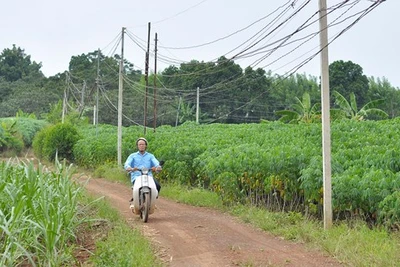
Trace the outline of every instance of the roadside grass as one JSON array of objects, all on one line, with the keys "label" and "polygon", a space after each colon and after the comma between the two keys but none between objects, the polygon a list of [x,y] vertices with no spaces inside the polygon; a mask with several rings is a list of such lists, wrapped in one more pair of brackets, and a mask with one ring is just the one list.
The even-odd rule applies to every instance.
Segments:
[{"label": "roadside grass", "polygon": [[210,191],[197,188],[190,189],[177,185],[165,184],[167,185],[162,185],[162,190],[159,195],[165,197],[175,200],[175,201],[195,206],[201,206],[220,209],[223,209],[224,207],[218,196],[214,193]]},{"label": "roadside grass", "polygon": [[[111,207],[109,203],[103,198],[95,198],[89,194],[84,190],[82,190],[82,195],[79,200],[81,216],[86,216],[85,221],[77,229],[76,235],[82,239],[80,244],[75,244],[78,250],[85,251],[85,256],[75,253],[76,260],[80,260],[81,266],[95,266],[112,267],[116,266],[127,267],[135,266],[152,267],[157,267],[162,266],[161,260],[156,257],[155,251],[152,247],[150,241],[143,236],[139,229],[130,224],[121,216],[117,210]],[[108,180],[130,184],[125,172],[111,164],[105,164],[95,170],[93,173],[89,170],[77,167],[75,173],[82,173],[91,174],[95,177],[106,177]]]},{"label": "roadside grass", "polygon": [[295,242],[304,243],[309,249],[317,249],[330,256],[347,266],[374,266],[378,267],[382,266],[399,266],[400,258],[400,234],[397,232],[389,233],[385,229],[379,228],[370,229],[363,221],[352,221],[350,225],[343,222],[335,223],[333,227],[327,230],[323,229],[322,222],[307,218],[298,213],[291,213],[269,212],[263,209],[255,207],[241,205],[237,205],[229,207],[223,206],[221,199],[214,193],[207,190],[184,188],[178,185],[164,184],[161,192],[161,196],[191,205],[215,208],[231,214],[239,218],[244,222],[283,238]]},{"label": "roadside grass", "polygon": [[[87,226],[89,229],[98,228],[99,222],[102,222],[108,225],[100,230],[101,236],[94,236],[96,240],[95,245],[94,253],[85,264],[92,264],[95,266],[120,266],[124,267],[137,266],[153,267],[162,266],[161,262],[156,257],[151,245],[150,241],[143,236],[138,228],[135,228],[127,223],[118,213],[118,211],[111,207],[107,201],[103,199],[96,201],[87,196],[85,203],[91,205],[91,209],[94,214],[90,215],[93,219],[91,223]],[[94,230],[92,236],[96,234]]]},{"label": "roadside grass", "polygon": [[[307,218],[298,213],[278,213],[268,212],[260,208],[242,205],[224,206],[217,194],[207,190],[163,183],[162,187],[161,196],[186,204],[214,208],[231,214],[239,218],[244,222],[293,242],[304,243],[309,249],[317,249],[326,254],[335,258],[346,266],[399,266],[400,258],[400,232],[388,232],[384,229],[377,228],[371,229],[362,221],[352,221],[348,223],[336,222],[332,228],[324,231],[322,222]],[[73,202],[77,205],[77,214],[72,214],[78,223],[76,230],[69,229],[68,232],[75,236],[77,243],[70,243],[55,254],[44,253],[40,261],[55,264],[62,262],[80,262],[80,266],[162,266],[161,259],[157,258],[155,251],[150,242],[140,232],[121,217],[116,210],[112,208],[106,200],[92,198],[86,192],[82,191],[77,203],[72,197]],[[7,236],[15,238],[17,234],[33,245],[42,252],[46,251],[43,244],[38,244],[29,237],[33,235],[23,235],[29,227],[30,220],[22,220],[17,213],[26,203],[26,198],[22,197],[11,198],[22,200],[14,205],[17,209],[13,210],[8,220],[1,228]],[[33,186],[25,187],[27,180],[22,184],[16,177],[24,177],[24,173],[31,177],[41,176],[47,177],[44,173],[35,171],[32,165],[28,164],[26,168],[16,172],[3,173],[10,181],[9,185],[13,185],[7,193],[10,197],[18,192],[19,188],[48,188],[51,183],[46,180],[36,185],[36,179],[27,179],[33,182]],[[119,182],[130,184],[125,174],[105,167],[99,176]],[[23,263],[32,263],[39,259],[31,257],[28,251],[23,249],[23,242],[13,242],[5,243],[3,249],[11,249],[21,248]],[[56,199],[64,199],[63,195],[68,196],[75,190],[68,185],[65,180],[57,176],[50,176],[61,182],[60,188],[64,188]],[[33,195],[27,199],[44,199],[40,207],[48,207],[49,196],[38,197]],[[12,258],[8,258],[7,254],[3,254],[2,263],[16,262]],[[23,195],[29,196],[32,192],[46,192],[42,190],[21,191]],[[58,236],[49,236],[49,242],[45,247],[53,246],[53,240]],[[66,203],[61,207],[73,207]],[[17,225],[17,221],[20,228],[6,226]],[[70,259],[71,252],[76,260]],[[8,223],[15,219],[15,224]],[[4,193],[1,198],[6,201]],[[66,214],[56,212],[50,214]],[[64,165],[63,170],[69,170]],[[57,240],[62,242],[67,239]]]},{"label": "roadside grass", "polygon": [[150,266],[162,266],[149,241],[141,233],[139,229],[135,228],[127,222],[102,198],[95,199],[74,183],[74,179],[70,179],[75,172],[74,168],[63,163],[56,163],[54,167],[50,163],[44,164],[25,158],[21,160],[14,158],[7,160],[3,159],[0,164],[0,266]]},{"label": "roadside grass", "polygon": [[84,217],[78,218],[79,206],[77,200],[80,194],[80,189],[70,182],[71,168],[63,164],[58,164],[55,172],[48,172],[43,165],[36,166],[33,162],[24,163],[15,158],[14,160],[2,161],[0,165],[0,260],[0,266],[60,266],[68,264],[75,260],[72,256],[73,242],[76,236],[73,230],[86,219]]},{"label": "roadside grass", "polygon": [[[174,184],[162,183],[161,196],[179,202],[195,206],[200,206],[213,208],[229,213],[247,223],[290,241],[302,243],[309,249],[318,249],[323,253],[332,257],[347,266],[399,266],[400,258],[400,232],[390,233],[380,228],[370,229],[363,221],[336,222],[332,228],[324,231],[322,222],[305,217],[299,213],[269,212],[260,208],[242,205],[225,206],[217,194],[210,191],[197,188],[189,188]],[[95,210],[95,215],[91,215],[92,219],[101,218],[111,225],[101,231],[107,235],[96,239],[96,248],[87,263],[97,266],[162,266],[161,259],[157,259],[149,241],[142,235],[138,229],[132,229],[105,200],[94,201],[87,198]],[[130,184],[125,174],[104,168],[101,172],[97,173],[96,177],[100,176],[115,181]]]},{"label": "roadside grass", "polygon": [[[82,213],[91,217],[86,225],[85,229],[81,229],[80,234],[85,235],[94,240],[94,247],[90,248],[90,254],[84,262],[84,266],[98,266],[111,267],[115,266],[128,267],[134,266],[153,267],[161,267],[162,263],[156,256],[155,250],[152,246],[150,241],[143,236],[139,228],[135,227],[127,221],[119,214],[118,210],[114,209],[106,199],[100,198],[96,199],[84,190],[84,196],[79,202],[88,209]],[[94,177],[104,177],[108,180],[116,182],[129,184],[129,180],[124,172],[112,165],[106,164],[92,172],[86,169],[79,168],[79,173],[91,174]]]},{"label": "roadside grass", "polygon": [[102,165],[97,167],[93,172],[94,177],[107,177],[107,180],[114,181],[114,182],[127,181],[129,182],[128,176],[125,170],[122,169],[116,166],[115,163],[106,163]]}]

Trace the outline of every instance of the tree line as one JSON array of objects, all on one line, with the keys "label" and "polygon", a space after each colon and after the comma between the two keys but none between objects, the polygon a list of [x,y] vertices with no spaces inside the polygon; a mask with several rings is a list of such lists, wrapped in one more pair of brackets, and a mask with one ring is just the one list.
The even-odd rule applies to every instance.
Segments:
[{"label": "tree line", "polygon": [[[123,125],[145,125],[149,126],[176,125],[195,120],[197,115],[200,123],[252,123],[264,120],[272,121],[284,118],[297,122],[311,106],[317,116],[320,111],[320,78],[304,74],[295,74],[286,78],[260,68],[254,69],[250,67],[243,68],[238,64],[221,56],[216,62],[207,62],[196,60],[168,67],[158,73],[151,73],[147,78],[141,71],[134,68],[134,64],[125,59],[122,72],[123,82]],[[71,57],[68,70],[46,78],[41,71],[42,64],[31,60],[23,48],[13,45],[13,48],[5,48],[0,55],[0,117],[13,117],[20,111],[31,114],[39,118],[57,121],[65,114],[92,122],[96,113],[98,123],[117,125],[117,108],[118,104],[120,55],[105,56],[99,50]],[[333,110],[341,109],[343,114],[347,101],[347,108],[356,113],[365,107],[380,110],[383,114],[363,113],[362,119],[380,119],[385,113],[390,119],[400,115],[400,94],[398,88],[393,87],[387,79],[364,76],[362,67],[353,62],[339,60],[329,65],[330,76],[331,106]],[[295,108],[300,104],[301,110]]]}]

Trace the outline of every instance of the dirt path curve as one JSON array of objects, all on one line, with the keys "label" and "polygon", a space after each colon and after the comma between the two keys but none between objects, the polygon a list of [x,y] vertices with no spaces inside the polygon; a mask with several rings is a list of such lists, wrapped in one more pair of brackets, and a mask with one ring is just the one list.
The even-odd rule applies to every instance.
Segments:
[{"label": "dirt path curve", "polygon": [[162,198],[162,193],[157,203],[157,209],[154,214],[150,215],[148,223],[143,223],[138,216],[131,213],[129,206],[130,189],[126,185],[115,183],[102,179],[90,179],[86,186],[88,192],[97,196],[104,196],[114,208],[118,209],[123,217],[136,226],[141,227],[144,234],[150,238],[157,249],[160,257],[166,264],[166,266],[188,267],[213,266],[335,266],[341,266],[338,262],[317,252],[309,251],[302,245],[289,242],[255,229],[248,225],[241,223],[233,217],[211,209],[194,207],[178,203]]}]

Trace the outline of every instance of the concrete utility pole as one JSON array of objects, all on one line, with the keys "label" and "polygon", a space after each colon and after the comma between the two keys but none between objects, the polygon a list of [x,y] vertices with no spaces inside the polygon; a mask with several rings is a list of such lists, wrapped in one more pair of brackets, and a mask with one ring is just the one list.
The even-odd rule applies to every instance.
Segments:
[{"label": "concrete utility pole", "polygon": [[97,54],[97,69],[96,86],[96,104],[94,108],[94,115],[93,124],[97,126],[98,124],[98,119],[99,101],[99,93],[100,71],[99,67],[100,61],[100,49],[99,47]]},{"label": "concrete utility pole", "polygon": [[124,52],[124,37],[125,27],[122,28],[121,41],[121,54],[119,70],[119,84],[118,105],[118,128],[117,155],[118,166],[122,166],[122,114],[123,92],[123,82]]},{"label": "concrete utility pole", "polygon": [[154,132],[156,131],[157,121],[157,100],[156,102],[157,86],[156,80],[157,76],[157,33],[155,33],[155,58],[154,75],[154,101],[153,108],[154,112],[153,125]]},{"label": "concrete utility pole", "polygon": [[178,104],[177,113],[175,127],[179,126],[178,125],[179,117],[180,107],[182,100],[182,96],[180,95]]},{"label": "concrete utility pole", "polygon": [[331,188],[331,148],[330,113],[330,103],[329,96],[330,92],[329,87],[329,71],[328,48],[328,39],[327,16],[326,8],[327,9],[326,0],[319,0],[319,25],[320,29],[321,67],[321,91],[322,113],[322,128],[323,166],[323,202],[324,224],[324,229],[329,229],[332,225],[332,205],[331,201],[332,197]]},{"label": "concrete utility pole", "polygon": [[197,91],[196,106],[196,123],[199,123],[199,87],[197,87]]},{"label": "concrete utility pole", "polygon": [[145,59],[145,92],[144,111],[144,135],[146,135],[147,119],[147,106],[148,88],[148,78],[149,60],[150,41],[150,21],[148,24],[148,38],[147,49]]},{"label": "concrete utility pole", "polygon": [[62,123],[64,123],[65,119],[67,104],[67,94],[66,90],[68,89],[64,89],[63,105],[62,112]]}]

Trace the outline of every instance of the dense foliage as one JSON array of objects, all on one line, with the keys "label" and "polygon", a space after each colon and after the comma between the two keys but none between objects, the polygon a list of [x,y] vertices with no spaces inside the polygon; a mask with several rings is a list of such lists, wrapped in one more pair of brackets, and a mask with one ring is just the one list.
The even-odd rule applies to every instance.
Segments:
[{"label": "dense foliage", "polygon": [[[73,147],[73,153],[75,161],[79,166],[94,168],[107,163],[113,163],[117,162],[117,129],[115,126],[107,125],[101,125],[97,126],[80,127],[79,132],[82,138],[76,142]],[[141,134],[143,129],[133,126],[122,129],[123,140],[122,147],[122,152],[124,159],[135,150],[135,141]]]},{"label": "dense foliage", "polygon": [[[285,124],[277,122],[272,123],[229,125],[222,124],[202,125],[187,123],[179,127],[162,126],[158,128],[156,133],[151,132],[146,137],[150,141],[149,150],[159,158],[166,161],[161,179],[188,185],[200,186],[218,192],[226,204],[241,203],[250,203],[274,210],[298,211],[322,217],[322,171],[321,124]],[[372,222],[387,224],[391,226],[398,224],[400,219],[400,207],[397,198],[400,188],[400,153],[397,147],[400,141],[400,135],[398,127],[399,119],[378,122],[368,121],[359,122],[350,120],[332,124],[332,164],[333,206],[335,218],[351,218],[360,217]],[[85,166],[94,167],[101,162],[115,162],[116,146],[111,142],[104,146],[99,145],[106,141],[113,132],[109,127],[104,137],[94,137],[94,131],[100,131],[93,128],[82,131],[82,138],[74,149],[75,157],[85,161]],[[137,127],[124,129],[124,158],[129,154],[128,149],[133,149],[133,140],[140,135]]]},{"label": "dense foliage", "polygon": [[[294,108],[306,93],[316,109],[319,105],[321,96],[318,78],[299,73],[289,77],[282,77],[264,69],[243,68],[238,64],[222,56],[214,62],[206,62],[195,60],[178,65],[172,65],[156,74],[150,74],[148,79],[128,61],[124,60],[122,75],[122,125],[144,125],[150,127],[157,127],[163,125],[176,125],[197,119],[202,123],[216,122],[221,123],[257,123],[261,120],[275,121],[282,117],[277,111],[286,111],[299,112]],[[60,105],[57,110],[64,115],[74,113],[96,123],[117,125],[120,86],[119,81],[119,66],[120,56],[116,54],[111,57],[103,55],[101,51],[95,51],[79,55],[71,55],[68,70],[50,77],[44,77],[40,70],[41,64],[32,61],[23,49],[14,45],[11,49],[6,48],[0,55],[0,117],[14,116],[20,108],[24,113],[34,113],[38,119],[54,118],[51,113],[56,105]],[[358,107],[362,107],[371,101],[382,100],[376,108],[382,109],[391,118],[397,117],[400,112],[400,91],[392,86],[385,78],[368,78],[363,72],[362,67],[350,61],[346,62],[339,60],[330,65],[330,80],[331,92],[337,91],[348,101],[353,93]],[[335,96],[331,94],[331,108],[337,108]],[[368,115],[368,119],[380,119],[382,118]]]}]

